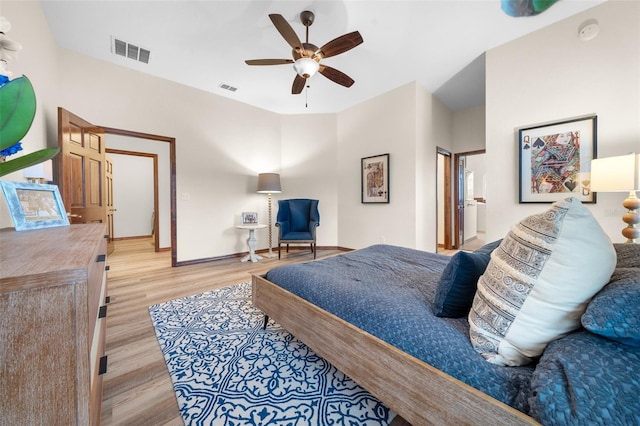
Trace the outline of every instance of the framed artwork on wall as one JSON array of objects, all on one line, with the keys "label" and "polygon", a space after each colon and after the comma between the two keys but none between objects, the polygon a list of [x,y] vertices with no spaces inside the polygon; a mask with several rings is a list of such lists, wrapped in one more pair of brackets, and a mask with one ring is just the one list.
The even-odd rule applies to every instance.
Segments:
[{"label": "framed artwork on wall", "polygon": [[242,215],[242,225],[258,224],[258,214],[255,212],[243,212]]},{"label": "framed artwork on wall", "polygon": [[569,197],[574,197],[585,203],[596,203],[596,194],[590,190],[591,160],[596,157],[597,143],[597,119],[595,115],[582,118],[565,120],[542,125],[527,127],[519,129],[518,145],[519,157],[519,203],[549,203]]},{"label": "framed artwork on wall", "polygon": [[69,226],[69,221],[58,187],[56,185],[29,183],[22,182],[0,181],[0,185],[2,188],[16,231],[28,230],[62,226]]},{"label": "framed artwork on wall", "polygon": [[366,157],[361,159],[361,203],[390,203],[389,178],[389,154],[376,155],[378,156]]}]

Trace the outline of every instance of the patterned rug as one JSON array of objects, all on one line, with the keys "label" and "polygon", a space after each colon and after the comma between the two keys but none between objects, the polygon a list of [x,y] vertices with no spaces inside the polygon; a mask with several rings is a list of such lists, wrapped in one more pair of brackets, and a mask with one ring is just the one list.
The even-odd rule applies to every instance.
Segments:
[{"label": "patterned rug", "polygon": [[262,329],[263,314],[251,304],[251,284],[247,282],[148,307],[175,390],[180,411],[186,425],[275,425],[279,426],[352,425],[387,425],[395,415],[374,397],[271,320],[266,330]]}]

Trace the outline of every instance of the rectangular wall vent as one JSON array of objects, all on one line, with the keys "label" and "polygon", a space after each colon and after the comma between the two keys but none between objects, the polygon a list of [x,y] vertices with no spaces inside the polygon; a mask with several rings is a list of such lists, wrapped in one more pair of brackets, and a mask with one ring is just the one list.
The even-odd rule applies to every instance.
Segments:
[{"label": "rectangular wall vent", "polygon": [[218,86],[221,88],[225,90],[229,90],[229,91],[233,92],[237,91],[237,88],[226,84],[224,83],[222,83]]},{"label": "rectangular wall vent", "polygon": [[112,36],[112,52],[117,55],[125,57],[147,64],[149,63],[150,55],[150,51],[135,45],[121,40],[117,38]]}]

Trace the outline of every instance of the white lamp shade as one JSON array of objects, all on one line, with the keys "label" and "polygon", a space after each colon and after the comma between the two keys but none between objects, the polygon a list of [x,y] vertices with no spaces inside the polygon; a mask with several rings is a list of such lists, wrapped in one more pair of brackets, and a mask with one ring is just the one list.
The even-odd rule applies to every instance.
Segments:
[{"label": "white lamp shade", "polygon": [[305,78],[309,78],[313,76],[318,71],[319,67],[318,63],[312,59],[308,58],[300,58],[295,61],[293,65],[294,69],[298,75]]},{"label": "white lamp shade", "polygon": [[53,179],[52,160],[48,160],[29,167],[23,169],[23,174],[26,179],[43,179],[46,181],[52,181]]},{"label": "white lamp shade", "polygon": [[626,155],[613,157],[593,159],[591,162],[591,190],[595,192],[626,192],[640,190],[640,166],[639,168],[640,155],[633,153]]},{"label": "white lamp shade", "polygon": [[276,173],[263,173],[258,175],[258,193],[281,193],[280,175]]}]

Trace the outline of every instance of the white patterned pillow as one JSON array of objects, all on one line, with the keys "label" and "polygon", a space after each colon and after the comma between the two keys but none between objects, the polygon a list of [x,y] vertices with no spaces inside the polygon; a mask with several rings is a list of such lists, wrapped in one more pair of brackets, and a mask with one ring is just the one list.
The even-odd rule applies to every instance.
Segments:
[{"label": "white patterned pillow", "polygon": [[613,244],[586,207],[575,198],[568,198],[554,203],[548,211],[527,217],[512,228],[500,245],[492,254],[490,263],[478,283],[478,287],[469,316],[471,344],[489,361],[495,364],[515,366],[528,364],[542,353],[548,343],[580,327],[580,319],[590,299],[609,281],[616,264],[616,255]]}]

